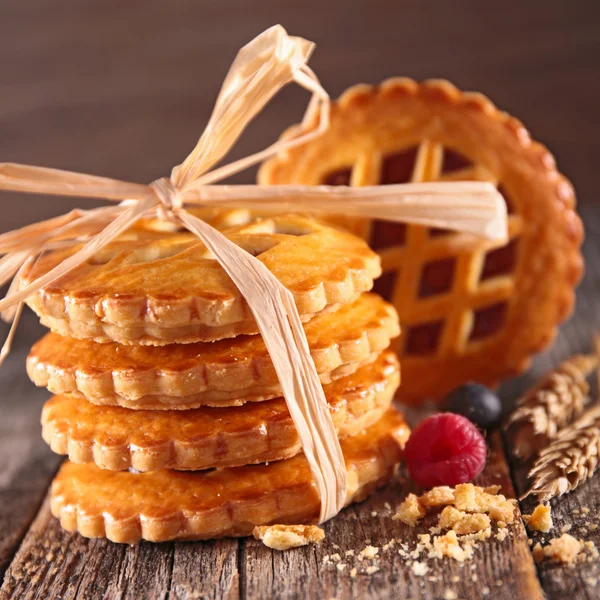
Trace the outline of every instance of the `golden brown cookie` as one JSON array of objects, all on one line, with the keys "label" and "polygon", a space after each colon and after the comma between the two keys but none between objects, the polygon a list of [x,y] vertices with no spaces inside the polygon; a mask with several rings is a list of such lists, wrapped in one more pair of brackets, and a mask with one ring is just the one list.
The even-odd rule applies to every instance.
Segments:
[{"label": "golden brown cookie", "polygon": [[510,242],[500,248],[466,234],[357,219],[331,218],[361,235],[380,253],[384,274],[374,287],[396,306],[404,332],[394,346],[400,354],[404,377],[400,398],[416,404],[431,396],[438,399],[461,382],[475,380],[491,385],[528,367],[531,355],[547,346],[555,335],[557,323],[567,317],[573,308],[574,288],[582,273],[582,224],[575,211],[575,196],[570,183],[557,169],[549,150],[533,140],[520,121],[502,112],[481,94],[462,92],[446,81],[416,82],[398,77],[376,86],[359,85],[346,91],[332,108],[331,126],[325,134],[266,163],[259,172],[260,183],[324,184],[356,186],[429,181],[480,180],[493,182],[508,202]]},{"label": "golden brown cookie", "polygon": [[[28,298],[27,302],[40,317],[42,323],[59,334],[102,341],[156,345],[213,340],[258,332],[257,326],[245,300],[222,268],[195,236],[185,233],[166,234],[157,240],[123,240],[113,242],[72,272]],[[306,217],[280,216],[224,230],[228,238],[261,260],[293,294],[301,317],[305,322],[322,311],[330,311],[350,302],[372,287],[373,279],[380,274],[379,259],[361,239]],[[46,254],[23,275],[24,284],[46,273],[75,251],[71,248]]]},{"label": "golden brown cookie", "polygon": [[[316,522],[319,512],[318,494],[306,459],[301,455],[264,465],[236,467],[200,472],[164,470],[145,473],[118,472],[102,470],[94,465],[65,463],[54,480],[51,490],[51,510],[67,531],[77,531],[85,537],[106,537],[114,542],[135,543],[142,539],[158,542],[177,539],[195,540],[221,537],[250,535],[255,526],[274,524],[299,524]],[[409,431],[401,414],[391,408],[383,418],[362,433],[341,442],[348,472],[347,504],[362,500],[373,490],[389,481],[400,459]]]},{"label": "golden brown cookie", "polygon": [[[187,409],[202,406],[230,406],[270,399],[281,395],[279,384],[270,358],[261,336],[245,336],[209,343],[202,342],[157,347],[149,346],[123,346],[116,343],[99,344],[90,340],[79,340],[49,333],[34,345],[27,361],[27,370],[32,381],[56,394],[70,393],[87,399],[96,404],[117,405],[135,409]],[[314,362],[322,382],[326,383],[355,371],[359,366],[372,362],[399,332],[397,316],[393,307],[374,294],[363,294],[355,302],[343,306],[336,312],[318,315],[304,326]]]},{"label": "golden brown cookie", "polygon": [[[125,470],[131,467],[141,472],[170,468],[181,470],[200,470],[269,462],[292,457],[301,451],[300,441],[284,400],[280,398],[264,402],[229,408],[205,408],[183,411],[135,411],[118,407],[100,407],[70,395],[54,396],[45,404],[42,414],[42,436],[55,453],[68,455],[73,463],[93,462],[102,469]],[[353,374],[323,386],[336,429],[341,439],[356,434],[377,421],[389,407],[400,380],[398,360],[392,352],[384,352],[374,363],[364,366]]]}]

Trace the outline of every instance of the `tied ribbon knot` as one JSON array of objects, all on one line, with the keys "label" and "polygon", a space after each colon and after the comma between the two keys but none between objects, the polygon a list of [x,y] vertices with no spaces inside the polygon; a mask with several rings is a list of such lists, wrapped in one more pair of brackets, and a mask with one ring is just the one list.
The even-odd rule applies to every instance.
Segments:
[{"label": "tied ribbon knot", "polygon": [[154,192],[160,203],[157,209],[157,215],[159,219],[167,221],[176,222],[177,220],[176,214],[183,206],[184,201],[183,196],[179,188],[173,184],[171,180],[166,177],[161,177],[148,185]]},{"label": "tied ribbon knot", "polygon": [[[257,257],[250,255],[218,231],[185,209],[186,204],[228,208],[234,207],[278,213],[303,211],[340,214],[451,229],[477,234],[501,243],[507,239],[506,205],[492,184],[477,182],[408,184],[357,188],[318,186],[241,186],[213,185],[218,181],[321,135],[329,127],[329,97],[307,64],[315,44],[301,38],[288,36],[282,26],[275,26],[262,33],[239,51],[226,77],[207,126],[190,155],[166,177],[145,185],[55,169],[6,163],[0,165],[0,189],[6,190],[103,199],[118,203],[89,210],[76,209],[67,214],[0,235],[0,286],[13,279],[7,294],[0,302],[0,315],[13,322],[0,355],[0,363],[9,352],[24,301],[84,263],[142,218],[158,217],[176,222],[197,236],[235,284],[251,310],[275,368],[284,398],[297,430],[320,500],[319,522],[329,520],[344,506],[348,484],[346,467],[328,405],[292,295]],[[210,171],[227,153],[250,122],[282,87],[294,81],[312,94],[302,124],[293,136],[285,137],[262,151]],[[63,261],[48,272],[23,285],[24,274],[43,252],[59,249],[73,250]]]}]

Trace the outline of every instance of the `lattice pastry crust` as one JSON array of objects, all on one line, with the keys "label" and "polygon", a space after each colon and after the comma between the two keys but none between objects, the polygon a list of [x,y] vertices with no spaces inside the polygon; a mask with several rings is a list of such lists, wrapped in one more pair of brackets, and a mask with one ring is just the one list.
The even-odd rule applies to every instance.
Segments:
[{"label": "lattice pastry crust", "polygon": [[[118,407],[99,407],[69,395],[54,396],[45,404],[42,414],[42,436],[55,453],[68,455],[73,463],[93,462],[102,469],[125,470],[131,467],[142,472],[169,468],[181,470],[201,470],[270,462],[296,456],[301,450],[300,441],[284,400],[279,398],[265,402],[227,408],[204,408],[182,411],[135,411]],[[385,352],[373,363],[363,367],[351,375],[323,386],[339,439],[356,434],[378,421],[389,407],[400,381],[398,360],[392,352]]]},{"label": "lattice pastry crust", "polygon": [[[571,184],[556,168],[553,156],[532,138],[520,121],[499,110],[482,94],[462,92],[446,81],[433,80],[420,83],[399,77],[375,86],[359,85],[346,91],[333,106],[330,129],[318,139],[267,162],[258,174],[260,183],[344,184],[353,186],[443,180],[483,180],[495,183],[508,202],[510,242],[501,249],[464,234],[340,217],[330,219],[360,234],[380,253],[384,274],[374,287],[396,306],[404,332],[395,346],[401,357],[403,371],[402,400],[417,403],[428,397],[438,398],[463,381],[476,380],[491,385],[528,367],[531,355],[548,345],[555,335],[557,324],[571,313],[575,286],[581,277],[583,266],[580,248],[584,229],[575,211],[575,198]],[[283,136],[295,133],[294,127]]]},{"label": "lattice pastry crust", "polygon": [[[210,343],[202,342],[155,347],[109,343],[101,344],[88,340],[80,340],[49,333],[34,345],[27,360],[27,372],[35,385],[48,387],[54,394],[71,394],[86,398],[95,404],[116,405],[136,409],[187,409],[202,406],[230,406],[266,400],[282,395],[274,368],[261,336],[245,336]],[[354,372],[359,366],[372,362],[399,332],[397,315],[393,307],[374,294],[367,293],[335,312],[318,315],[304,326],[314,362],[322,382],[326,383]]]},{"label": "lattice pastry crust", "polygon": [[[216,340],[243,334],[256,334],[258,330],[247,304],[225,272],[193,234],[166,232],[162,239],[152,241],[131,239],[114,242],[69,274],[29,298],[27,303],[40,317],[42,323],[61,335],[127,344],[131,343],[156,345]],[[361,293],[370,289],[374,278],[380,274],[379,258],[362,240],[352,235],[327,226],[307,217],[281,216],[224,230],[230,239],[262,261],[293,294],[301,317],[305,322],[320,312],[334,310],[354,300]],[[47,272],[74,250],[57,250],[44,256],[24,276],[24,283]]]},{"label": "lattice pastry crust", "polygon": [[[142,539],[157,542],[178,539],[192,540],[250,535],[255,526],[274,524],[291,524],[314,523],[318,517],[319,501],[312,475],[304,456],[300,454],[292,458],[264,465],[237,467],[201,472],[163,470],[140,474],[102,470],[91,464],[76,464],[65,462],[51,486],[51,510],[67,531],[77,531],[85,537],[106,537],[112,541],[133,544]],[[346,439],[341,442],[350,481],[345,503],[360,501],[375,489],[390,480],[400,459],[409,431],[401,414],[391,408],[379,421],[358,435]]]}]

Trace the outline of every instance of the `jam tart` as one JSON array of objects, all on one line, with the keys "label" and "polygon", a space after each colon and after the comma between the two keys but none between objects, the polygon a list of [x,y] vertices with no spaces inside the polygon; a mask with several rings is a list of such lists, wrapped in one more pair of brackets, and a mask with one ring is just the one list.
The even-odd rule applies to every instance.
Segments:
[{"label": "jam tart", "polygon": [[[555,336],[557,324],[572,312],[575,286],[582,276],[583,264],[580,250],[583,234],[582,223],[575,210],[575,196],[571,183],[557,170],[553,156],[545,147],[533,140],[521,122],[498,109],[482,94],[462,92],[446,81],[434,80],[421,83],[398,77],[376,86],[358,85],[346,91],[332,107],[330,128],[320,137],[266,162],[258,173],[261,184],[381,185],[414,182],[478,180],[492,182],[506,199],[509,216],[509,242],[501,247],[465,234],[417,226],[338,217],[328,219],[364,237],[381,256],[383,275],[374,288],[397,307],[404,332],[394,345],[400,356],[404,373],[401,399],[417,404],[428,398],[440,399],[459,384],[473,379],[489,386],[526,369],[533,354],[548,346]],[[293,127],[283,137],[296,133]]]}]

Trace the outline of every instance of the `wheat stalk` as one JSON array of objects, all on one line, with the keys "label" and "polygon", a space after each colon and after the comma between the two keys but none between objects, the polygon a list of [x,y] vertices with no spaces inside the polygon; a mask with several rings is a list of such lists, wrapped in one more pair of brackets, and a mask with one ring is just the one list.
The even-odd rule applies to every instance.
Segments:
[{"label": "wheat stalk", "polygon": [[548,447],[542,450],[533,467],[528,474],[528,478],[533,480],[530,490],[522,498],[532,495],[537,495],[540,502],[544,502],[572,491],[592,476],[598,465],[600,450],[600,405],[596,405],[584,413],[580,418],[560,431]]},{"label": "wheat stalk", "polygon": [[589,388],[586,378],[597,365],[597,358],[592,355],[576,355],[567,360],[545,376],[535,387],[527,391],[519,401],[516,408],[510,416],[505,427],[512,432],[513,454],[525,460],[547,446],[555,438],[559,430],[573,422],[583,411],[588,400]]}]

